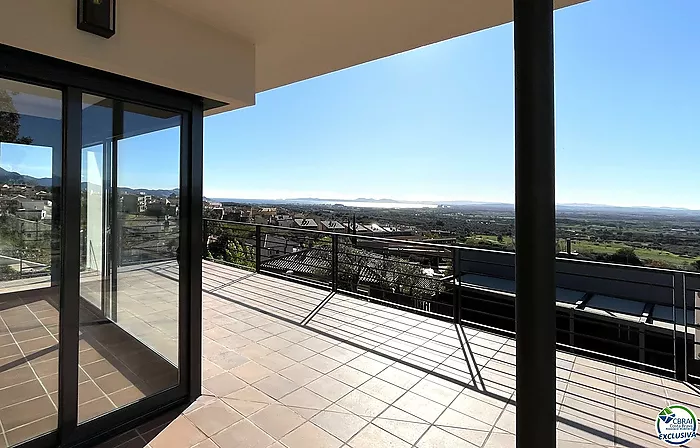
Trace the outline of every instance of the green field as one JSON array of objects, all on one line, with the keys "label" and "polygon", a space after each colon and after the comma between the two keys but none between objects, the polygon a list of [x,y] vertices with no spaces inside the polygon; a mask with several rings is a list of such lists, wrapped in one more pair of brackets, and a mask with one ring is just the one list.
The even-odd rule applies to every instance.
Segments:
[{"label": "green field", "polygon": [[513,247],[513,240],[511,236],[503,236],[501,242],[498,241],[498,236],[494,235],[489,235],[481,234],[479,235],[473,235],[468,237],[464,239],[464,243],[469,244],[477,245],[480,243],[487,243],[495,247],[500,246],[505,249]]},{"label": "green field", "polygon": [[[635,246],[617,241],[611,241],[602,243],[584,240],[572,240],[572,251],[583,254],[613,254],[623,248],[632,248],[641,260],[647,262],[656,262],[675,267],[686,267],[700,258],[680,255],[667,251]],[[492,235],[478,234],[466,238],[462,241],[467,245],[482,246],[486,243],[496,249],[513,249],[513,239],[509,236],[503,236],[500,243],[496,235]],[[561,251],[565,250],[565,242],[560,239],[559,246]]]},{"label": "green field", "polygon": [[611,241],[611,242],[600,243],[583,240],[572,241],[572,251],[581,253],[606,254],[611,254],[622,248],[633,248],[638,257],[642,260],[656,261],[676,266],[687,265],[699,259],[697,258],[683,256],[666,251],[634,246],[620,242]]}]

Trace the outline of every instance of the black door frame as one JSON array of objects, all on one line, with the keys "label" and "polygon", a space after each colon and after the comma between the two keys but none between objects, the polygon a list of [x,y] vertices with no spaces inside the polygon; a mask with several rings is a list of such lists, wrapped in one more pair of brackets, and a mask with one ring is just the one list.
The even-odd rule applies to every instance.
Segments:
[{"label": "black door frame", "polygon": [[[201,394],[201,239],[203,124],[203,99],[191,95],[7,46],[0,44],[0,77],[62,90],[63,96],[63,147],[61,153],[61,195],[60,226],[61,267],[59,333],[59,404],[57,430],[19,445],[23,448],[66,446],[76,446],[94,443],[124,431],[172,407],[185,404]],[[180,231],[179,332],[179,384],[174,387],[77,426],[78,390],[78,367],[80,268],[80,201],[73,200],[81,195],[82,93],[89,93],[177,112],[182,115],[180,158]]]}]

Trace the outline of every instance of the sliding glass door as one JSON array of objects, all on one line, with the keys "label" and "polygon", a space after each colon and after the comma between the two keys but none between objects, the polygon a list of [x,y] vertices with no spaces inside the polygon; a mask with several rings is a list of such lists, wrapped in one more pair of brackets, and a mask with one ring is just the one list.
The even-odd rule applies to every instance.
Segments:
[{"label": "sliding glass door", "polygon": [[176,255],[179,247],[179,199],[181,128],[182,117],[179,113],[90,94],[82,94],[82,105],[81,280],[80,335],[84,350],[79,352],[78,422],[83,422],[178,385],[178,362],[179,266]]},{"label": "sliding glass door", "polygon": [[56,429],[59,406],[58,398],[59,308],[61,275],[60,268],[59,219],[62,196],[61,162],[62,144],[62,91],[0,78],[0,446],[13,446]]},{"label": "sliding glass door", "polygon": [[157,413],[195,397],[201,392],[201,151],[203,108],[202,99],[0,45],[0,447],[68,447],[114,435]]}]

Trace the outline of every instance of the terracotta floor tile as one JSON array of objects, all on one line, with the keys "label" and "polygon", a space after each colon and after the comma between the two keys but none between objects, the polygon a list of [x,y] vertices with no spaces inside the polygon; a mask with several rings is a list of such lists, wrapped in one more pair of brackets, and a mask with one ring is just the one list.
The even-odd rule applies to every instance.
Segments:
[{"label": "terracotta floor tile", "polygon": [[112,400],[116,406],[121,407],[135,402],[147,396],[138,388],[134,386],[130,386],[126,388],[113,393],[109,395],[110,400]]},{"label": "terracotta floor tile", "polygon": [[241,420],[227,429],[219,433],[212,438],[215,443],[221,448],[265,448],[275,442],[270,436],[247,420]]},{"label": "terracotta floor tile", "polygon": [[251,360],[256,360],[262,357],[269,355],[273,351],[268,348],[254,342],[250,342],[250,343],[244,346],[235,349],[237,352]]},{"label": "terracotta floor tile", "polygon": [[258,389],[273,398],[278,400],[299,388],[299,385],[279,375],[272,375],[264,379],[255,383],[254,387]]},{"label": "terracotta floor tile", "polygon": [[283,438],[281,442],[289,448],[337,448],[341,446],[343,442],[311,423],[307,422]]},{"label": "terracotta floor tile", "polygon": [[450,405],[455,398],[459,395],[460,391],[441,385],[427,379],[423,379],[412,388],[411,391],[417,394],[446,406]]},{"label": "terracotta floor tile", "polygon": [[404,441],[382,429],[372,424],[370,424],[363,429],[348,442],[348,445],[354,448],[374,448],[379,446],[389,448],[410,448],[412,445]]},{"label": "terracotta floor tile", "polygon": [[511,434],[503,433],[492,433],[489,437],[486,442],[483,446],[483,448],[511,448],[515,447],[515,435]]},{"label": "terracotta floor tile", "polygon": [[207,439],[202,442],[201,442],[196,445],[194,445],[194,448],[220,448],[211,439]]},{"label": "terracotta floor tile", "polygon": [[92,381],[88,381],[83,383],[78,386],[78,400],[79,404],[83,404],[90,401],[94,400],[103,396],[104,394]]},{"label": "terracotta floor tile", "polygon": [[327,399],[333,402],[341,398],[345,395],[353,390],[353,388],[327,375],[321,377],[314,381],[306,385],[306,388]]},{"label": "terracotta floor tile", "polygon": [[373,376],[379,374],[383,370],[387,368],[387,365],[369,357],[365,354],[347,363],[347,365],[351,367],[361,371],[369,375]]},{"label": "terracotta floor tile", "polygon": [[[152,448],[189,448],[205,440],[206,436],[190,421],[185,416],[180,416],[164,428],[160,430],[155,434],[150,433],[146,439]],[[153,438],[148,440],[151,436]]]},{"label": "terracotta floor tile", "polygon": [[409,389],[419,382],[422,378],[399,369],[393,366],[390,366],[378,374],[377,378],[381,379],[404,389]]},{"label": "terracotta floor tile", "polygon": [[0,389],[15,386],[21,383],[27,382],[36,378],[33,371],[26,363],[16,363],[16,367],[0,372]]},{"label": "terracotta floor tile", "polygon": [[[491,431],[476,430],[472,429],[458,428],[446,426],[440,426],[441,429],[474,445],[481,447],[489,435]],[[493,430],[496,432],[501,432],[503,431]]]},{"label": "terracotta floor tile", "polygon": [[381,428],[395,436],[410,444],[414,444],[418,439],[430,426],[426,423],[421,423],[404,421],[387,419],[377,418],[371,422],[375,425]]},{"label": "terracotta floor tile", "polygon": [[293,365],[297,362],[285,356],[275,352],[267,355],[256,360],[261,365],[273,371],[277,372]]},{"label": "terracotta floor tile", "polygon": [[221,397],[226,396],[242,388],[246,387],[246,383],[241,380],[231,373],[225,372],[207,380],[203,381],[203,386],[217,396]]},{"label": "terracotta floor tile", "polygon": [[279,353],[295,361],[299,362],[304,360],[316,354],[317,353],[307,348],[297,344],[294,344],[283,349],[279,351]]},{"label": "terracotta floor tile", "polygon": [[323,374],[301,363],[299,363],[278,371],[279,374],[291,380],[298,385],[301,386],[305,385],[323,376]]},{"label": "terracotta floor tile", "polygon": [[431,423],[435,421],[445,409],[445,406],[439,404],[411,392],[406,393],[392,405],[404,411],[417,416]]},{"label": "terracotta floor tile", "polygon": [[57,414],[52,415],[6,432],[7,441],[11,447],[21,442],[55,430],[57,429]]},{"label": "terracotta floor tile", "polygon": [[441,448],[445,447],[458,448],[475,448],[479,446],[473,443],[468,442],[452,434],[437,427],[433,426],[426,432],[416,445],[417,448]]},{"label": "terracotta floor tile", "polygon": [[423,423],[427,423],[427,421],[423,419],[408,413],[400,409],[393,406],[389,406],[385,411],[380,414],[379,418],[402,421],[410,422]]},{"label": "terracotta floor tile", "polygon": [[50,347],[56,346],[57,348],[58,343],[53,336],[47,336],[29,340],[23,342],[19,342],[20,347],[26,356],[28,355]]},{"label": "terracotta floor tile", "polygon": [[339,362],[327,357],[323,355],[317,354],[307,359],[302,362],[303,364],[316,370],[322,373],[326,374],[335,369],[341,365]]},{"label": "terracotta floor tile", "polygon": [[352,387],[358,387],[365,382],[371,378],[371,376],[365,373],[355,369],[346,365],[343,365],[332,371],[327,375],[342,382]]},{"label": "terracotta floor tile", "polygon": [[105,396],[92,401],[79,405],[78,410],[78,421],[83,422],[112,411],[116,408]]},{"label": "terracotta floor tile", "polygon": [[332,435],[344,442],[346,442],[369,423],[367,421],[353,414],[336,412],[326,410],[320,412],[311,419],[311,422],[318,426]]},{"label": "terracotta floor tile", "polygon": [[229,371],[230,372],[247,383],[251,384],[269,376],[275,372],[261,365],[254,361],[249,361]]},{"label": "terracotta floor tile", "polygon": [[94,378],[98,378],[113,372],[115,372],[118,370],[110,362],[105,359],[100,359],[98,361],[84,365],[81,364],[81,366],[90,377]]},{"label": "terracotta floor tile", "polygon": [[290,406],[312,409],[322,410],[329,406],[332,402],[305,388],[300,388],[295,391],[287,395],[280,400],[280,403]]},{"label": "terracotta floor tile", "polygon": [[344,364],[356,358],[362,354],[355,351],[347,348],[340,345],[336,345],[321,353],[323,355]]},{"label": "terracotta floor tile", "polygon": [[477,419],[489,424],[495,424],[501,414],[503,407],[505,407],[505,402],[500,402],[502,406],[496,406],[486,401],[488,397],[480,394],[475,394],[472,396],[464,394],[460,394],[450,406],[450,408],[466,415],[476,416]]},{"label": "terracotta floor tile", "polygon": [[392,403],[407,391],[390,383],[377,378],[372,378],[360,386],[358,389],[370,395],[387,403]]},{"label": "terracotta floor tile", "polygon": [[361,417],[375,417],[382,413],[389,405],[359,390],[354,390],[339,400],[338,400],[337,404],[342,407]]},{"label": "terracotta floor tile", "polygon": [[249,361],[249,358],[234,351],[229,350],[220,353],[208,359],[215,364],[224,370],[229,370],[235,368],[244,364]]},{"label": "terracotta floor tile", "polygon": [[299,344],[307,348],[316,352],[317,353],[321,353],[336,344],[325,341],[321,339],[316,336],[312,337],[299,343]]},{"label": "terracotta floor tile", "polygon": [[22,402],[35,398],[46,395],[46,392],[39,381],[35,379],[35,380],[0,389],[0,408],[4,408]]},{"label": "terracotta floor tile", "polygon": [[491,429],[492,425],[481,421],[472,417],[453,410],[454,409],[447,408],[442,414],[435,423],[437,425],[468,429],[487,431]]},{"label": "terracotta floor tile", "polygon": [[53,403],[48,396],[44,395],[34,399],[2,408],[0,411],[0,419],[6,432],[27,423],[42,419],[56,413],[56,409]]},{"label": "terracotta floor tile", "polygon": [[229,395],[225,398],[237,399],[239,400],[256,402],[268,404],[276,402],[273,398],[252,386],[247,386]]},{"label": "terracotta floor tile", "polygon": [[124,389],[133,385],[132,381],[120,372],[114,372],[107,375],[101,377],[95,380],[95,382],[100,389],[106,394],[111,394],[120,390]]},{"label": "terracotta floor tile", "polygon": [[257,343],[264,346],[274,351],[279,351],[283,349],[292,345],[293,343],[289,341],[278,336],[272,336],[262,340]]},{"label": "terracotta floor tile", "polygon": [[243,418],[240,414],[220,400],[217,400],[212,403],[206,405],[192,412],[187,414],[187,418],[193,423],[206,435],[210,437],[234,424]]},{"label": "terracotta floor tile", "polygon": [[275,439],[281,438],[299,426],[303,424],[306,420],[285,406],[273,404],[266,407],[253,415],[249,416],[249,419],[260,428]]},{"label": "terracotta floor tile", "polygon": [[223,398],[222,401],[244,417],[247,417],[259,411],[270,404],[257,402],[247,401],[229,398]]},{"label": "terracotta floor tile", "polygon": [[12,334],[12,335],[17,342],[21,342],[39,338],[46,337],[50,336],[50,334],[43,326],[38,328],[16,332]]}]

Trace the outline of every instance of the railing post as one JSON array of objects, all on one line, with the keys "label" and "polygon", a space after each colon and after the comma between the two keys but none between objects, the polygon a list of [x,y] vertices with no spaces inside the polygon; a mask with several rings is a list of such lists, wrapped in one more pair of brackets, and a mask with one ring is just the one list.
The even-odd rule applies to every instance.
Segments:
[{"label": "railing post", "polygon": [[208,221],[204,219],[202,221],[202,248],[203,258],[205,258],[208,251]]},{"label": "railing post", "polygon": [[[687,381],[687,320],[685,289],[685,275],[681,272],[674,272],[673,277],[673,304],[672,309],[673,331],[673,360],[676,379],[682,381]],[[677,310],[682,309],[682,321],[683,328],[682,335],[683,359],[679,361],[677,347],[679,336],[677,331],[678,321]]]},{"label": "railing post", "polygon": [[458,325],[461,321],[461,275],[460,260],[461,254],[459,248],[452,248],[452,255],[453,263],[452,261],[453,291],[453,313],[455,321]]},{"label": "railing post", "polygon": [[261,229],[260,225],[256,225],[255,232],[255,242],[256,240],[255,249],[255,269],[256,273],[260,273],[261,269]]},{"label": "railing post", "polygon": [[338,235],[333,233],[332,238],[332,259],[331,263],[332,279],[332,290],[337,292],[338,288]]}]

